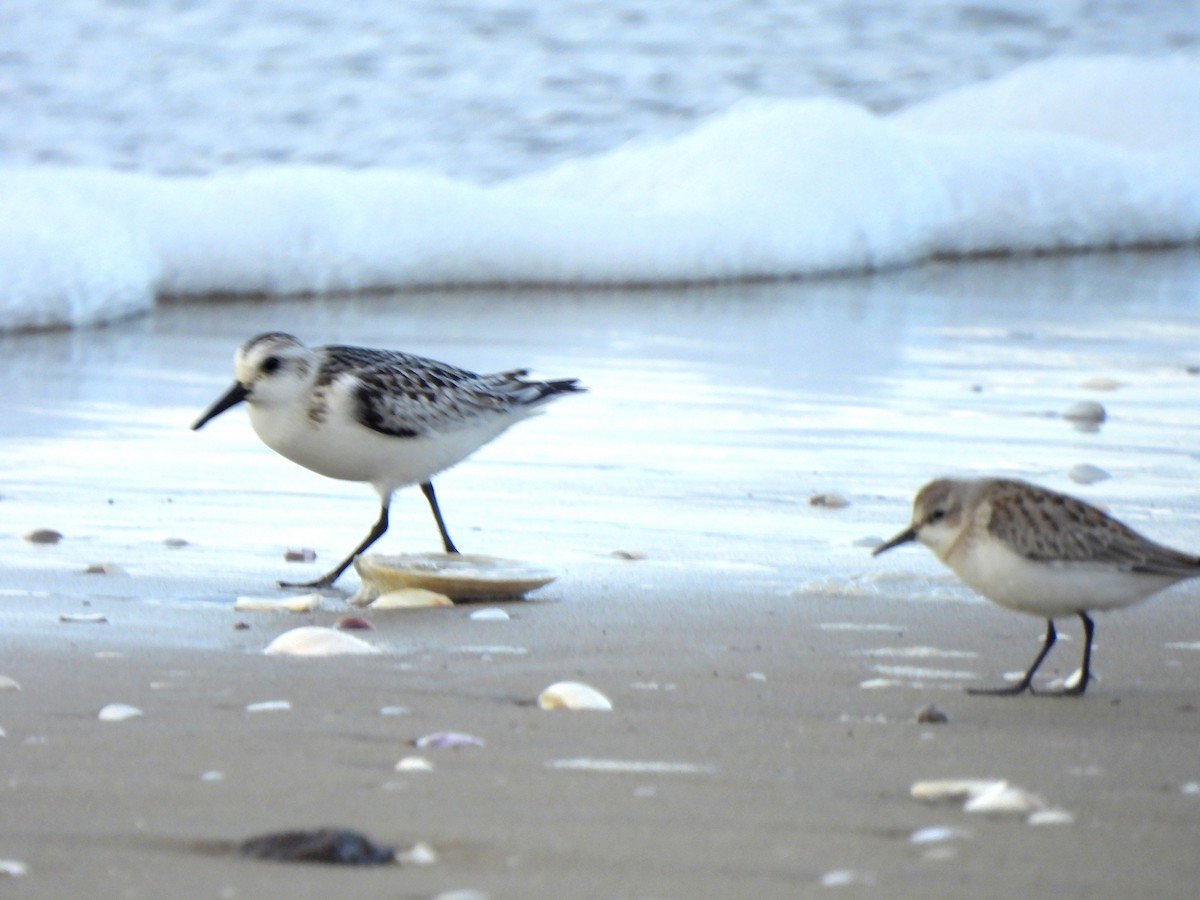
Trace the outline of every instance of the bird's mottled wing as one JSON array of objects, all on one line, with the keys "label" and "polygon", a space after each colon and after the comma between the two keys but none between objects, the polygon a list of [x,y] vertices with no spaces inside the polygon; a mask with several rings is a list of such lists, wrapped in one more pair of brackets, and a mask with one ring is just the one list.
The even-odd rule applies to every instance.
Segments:
[{"label": "bird's mottled wing", "polygon": [[[361,424],[375,431],[392,436],[411,437],[452,429],[493,414],[503,413],[521,404],[520,395],[492,376],[484,376],[422,357],[400,352],[338,346],[322,348],[328,354],[317,380],[315,392],[338,381],[351,392],[356,402],[356,417]],[[505,373],[517,380],[524,372]]]},{"label": "bird's mottled wing", "polygon": [[1200,559],[1153,542],[1089,504],[1069,496],[1024,483],[997,482],[991,492],[988,531],[1020,555],[1035,561],[1094,562],[1113,565],[1132,572],[1183,577],[1200,573]]}]

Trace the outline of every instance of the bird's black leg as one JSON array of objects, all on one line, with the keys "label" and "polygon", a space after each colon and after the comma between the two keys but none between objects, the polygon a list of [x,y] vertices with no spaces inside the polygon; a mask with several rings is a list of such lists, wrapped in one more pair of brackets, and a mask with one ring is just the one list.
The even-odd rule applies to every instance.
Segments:
[{"label": "bird's black leg", "polygon": [[[1015,684],[997,688],[968,688],[967,693],[975,695],[1015,696],[1027,690],[1033,693],[1032,680],[1035,673],[1056,642],[1057,636],[1053,621],[1047,618],[1047,629],[1043,645],[1041,650],[1021,680]],[[1089,633],[1089,647],[1090,645],[1090,631]]]},{"label": "bird's black leg", "polygon": [[421,489],[429,504],[434,517],[447,554],[458,554],[459,552],[450,537],[441,514],[431,480],[420,484]]},{"label": "bird's black leg", "polygon": [[1087,685],[1090,679],[1090,660],[1094,630],[1094,623],[1084,610],[1077,613],[1083,624],[1085,642],[1080,672],[1081,676],[1077,684],[1067,688],[1060,692],[1060,696],[1082,696],[1086,690]]},{"label": "bird's black leg", "polygon": [[356,556],[368,548],[387,531],[389,522],[388,515],[388,504],[386,500],[381,506],[380,516],[368,535],[341,563],[322,577],[310,582],[299,583],[279,581],[280,587],[295,588],[318,588],[331,586],[352,562]]}]

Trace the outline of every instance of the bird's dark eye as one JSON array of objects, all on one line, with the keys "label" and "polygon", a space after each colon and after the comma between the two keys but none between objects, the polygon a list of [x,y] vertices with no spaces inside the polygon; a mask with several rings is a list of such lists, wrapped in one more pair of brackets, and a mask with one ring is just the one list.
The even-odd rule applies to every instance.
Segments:
[{"label": "bird's dark eye", "polygon": [[942,509],[935,509],[930,514],[928,518],[928,523],[935,523],[945,518],[946,512]]},{"label": "bird's dark eye", "polygon": [[269,374],[278,370],[281,365],[281,361],[279,357],[273,355],[266,358],[261,365],[261,370],[265,373]]}]

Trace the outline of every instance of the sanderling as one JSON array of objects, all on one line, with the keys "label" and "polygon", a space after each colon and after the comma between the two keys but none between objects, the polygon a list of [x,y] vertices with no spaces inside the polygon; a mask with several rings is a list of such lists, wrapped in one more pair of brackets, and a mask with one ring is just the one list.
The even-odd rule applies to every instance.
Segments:
[{"label": "sanderling", "polygon": [[1082,696],[1088,684],[1094,624],[1088,613],[1132,605],[1180,581],[1200,575],[1200,558],[1154,543],[1088,503],[1026,482],[1008,479],[938,480],[925,485],[915,497],[911,527],[874,549],[875,555],[916,539],[930,548],[963,582],[988,599],[1007,608],[1046,618],[1047,630],[1042,648],[1020,682],[997,689],[971,689],[969,693],[1013,695],[1032,689],[1032,677],[1056,641],[1054,617],[1077,615],[1083,623],[1085,641],[1079,678],[1059,693]]},{"label": "sanderling", "polygon": [[575,378],[545,382],[526,380],[526,369],[482,375],[407,353],[347,346],[306,347],[291,335],[272,331],[250,339],[234,354],[235,384],[192,425],[194,431],[239,402],[246,401],[252,426],[262,441],[288,459],[330,478],[371,483],[381,498],[381,514],[368,535],[341,563],[317,580],[301,584],[281,582],[284,587],[321,587],[331,585],[357,556],[387,532],[389,503],[395,489],[418,483],[431,507],[446,553],[458,553],[447,531],[430,478],[459,462],[520,420],[537,413],[541,405],[563,394],[584,391]]}]

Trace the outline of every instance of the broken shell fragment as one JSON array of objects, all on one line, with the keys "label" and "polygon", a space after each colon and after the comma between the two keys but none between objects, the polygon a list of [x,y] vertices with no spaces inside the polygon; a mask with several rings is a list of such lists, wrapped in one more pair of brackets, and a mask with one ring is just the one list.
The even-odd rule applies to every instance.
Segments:
[{"label": "broken shell fragment", "polygon": [[245,711],[249,713],[284,711],[289,711],[293,708],[288,700],[273,700],[271,701],[263,701],[249,704],[245,707]]},{"label": "broken shell fragment", "polygon": [[1092,464],[1083,463],[1073,466],[1068,472],[1068,477],[1073,481],[1080,484],[1093,484],[1111,478],[1111,474],[1105,470]]},{"label": "broken shell fragment", "polygon": [[272,597],[241,596],[236,599],[234,605],[234,610],[264,612],[276,611],[299,612],[310,612],[320,609],[323,597],[318,593],[311,593],[302,595],[282,598]]},{"label": "broken shell fragment", "polygon": [[300,562],[304,563],[316,561],[317,555],[314,550],[307,548],[301,548],[299,549],[289,549],[285,551],[284,558],[286,562]]},{"label": "broken shell fragment", "polygon": [[841,509],[849,506],[850,502],[847,498],[840,494],[835,492],[829,492],[825,493],[819,493],[810,497],[808,502],[810,506],[834,509]]},{"label": "broken shell fragment", "polygon": [[366,605],[373,610],[409,609],[453,606],[454,604],[450,597],[438,592],[420,588],[403,588],[383,593]]},{"label": "broken shell fragment", "polygon": [[326,656],[352,654],[372,654],[381,652],[378,648],[356,637],[335,629],[317,626],[302,626],[281,634],[270,642],[263,652],[270,655],[317,656]]},{"label": "broken shell fragment", "polygon": [[39,528],[27,532],[23,535],[23,539],[30,543],[39,544],[56,544],[63,539],[63,534],[55,529],[43,528]]},{"label": "broken shell fragment", "polygon": [[963,779],[938,779],[919,781],[913,784],[910,790],[910,796],[914,799],[929,803],[946,802],[966,802],[1000,786],[1004,786],[1008,783],[999,779]]},{"label": "broken shell fragment", "polygon": [[1063,418],[1076,423],[1097,425],[1104,422],[1107,416],[1106,411],[1102,404],[1094,401],[1082,401],[1071,405],[1061,414]]},{"label": "broken shell fragment", "polygon": [[24,876],[28,872],[27,864],[22,861],[13,859],[0,859],[0,876],[9,877],[17,877]]},{"label": "broken shell fragment", "polygon": [[484,741],[472,735],[450,731],[427,734],[413,741],[413,746],[420,748],[455,749],[469,747],[484,747]]},{"label": "broken shell fragment", "polygon": [[407,756],[400,759],[395,765],[394,770],[398,772],[429,772],[434,770],[434,766],[428,759],[418,756]]},{"label": "broken shell fragment", "polygon": [[349,601],[357,605],[367,605],[382,593],[408,588],[419,588],[443,594],[455,601],[492,601],[500,599],[517,599],[529,592],[554,580],[555,574],[520,561],[473,554],[428,553],[395,555],[366,554],[356,557],[354,565],[362,580],[361,590]]},{"label": "broken shell fragment", "polygon": [[128,575],[126,571],[115,563],[94,563],[87,565],[83,571],[84,574],[101,575]]},{"label": "broken shell fragment", "polygon": [[1041,797],[1017,786],[1010,785],[1006,782],[1000,782],[987,790],[969,799],[963,807],[964,811],[970,813],[997,814],[1029,814],[1046,808],[1046,803]]},{"label": "broken shell fragment", "polygon": [[1059,809],[1044,809],[1031,812],[1025,822],[1030,825],[1066,825],[1073,824],[1076,816],[1068,811]]},{"label": "broken shell fragment", "polygon": [[551,685],[541,692],[538,698],[538,706],[544,710],[584,710],[611,711],[613,707],[611,702],[607,697],[591,686],[579,682],[569,681],[562,681]]},{"label": "broken shell fragment", "polygon": [[339,617],[334,623],[334,627],[341,630],[374,630],[374,626],[368,621],[360,617],[347,615]]},{"label": "broken shell fragment", "polygon": [[0,691],[8,691],[6,690],[20,691],[20,684],[14,679],[9,676],[4,675],[0,675]]},{"label": "broken shell fragment", "polygon": [[105,706],[99,711],[98,715],[99,721],[114,722],[118,722],[142,716],[143,712],[139,708],[123,703],[113,703]]},{"label": "broken shell fragment", "polygon": [[101,614],[82,614],[60,613],[58,618],[59,622],[66,623],[99,624],[107,623],[107,619],[105,615]]},{"label": "broken shell fragment", "polygon": [[935,705],[931,704],[917,711],[916,716],[916,722],[919,724],[944,724],[949,722],[949,718],[947,714]]},{"label": "broken shell fragment", "polygon": [[477,621],[507,621],[511,618],[508,612],[498,607],[488,607],[472,611],[467,618]]}]

